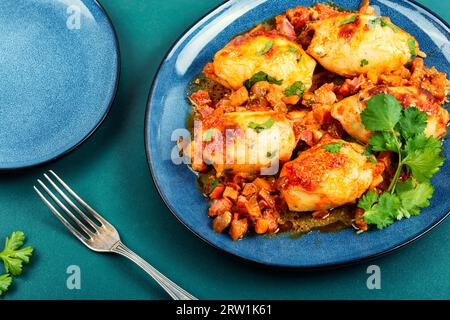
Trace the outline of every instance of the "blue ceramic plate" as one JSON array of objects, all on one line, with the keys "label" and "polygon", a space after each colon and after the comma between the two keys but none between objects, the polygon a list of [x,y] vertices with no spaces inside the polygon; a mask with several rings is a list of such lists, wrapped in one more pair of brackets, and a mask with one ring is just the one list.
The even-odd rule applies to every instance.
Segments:
[{"label": "blue ceramic plate", "polygon": [[115,95],[119,74],[119,51],[114,30],[109,19],[98,3],[94,0],[0,0],[0,155],[0,169],[14,169],[32,166],[52,160],[72,150],[87,138],[100,124],[107,114]]},{"label": "blue ceramic plate", "polygon": [[[282,234],[273,237],[259,236],[250,236],[234,243],[227,234],[216,234],[211,227],[211,220],[207,215],[207,203],[195,186],[196,176],[184,165],[174,165],[171,160],[171,153],[175,143],[171,136],[173,130],[185,127],[185,119],[191,109],[185,98],[186,86],[202,70],[203,66],[213,58],[214,53],[220,49],[235,35],[252,27],[255,23],[283,12],[288,8],[301,4],[309,6],[316,1],[294,0],[236,0],[227,2],[216,9],[192,27],[173,47],[163,62],[157,75],[149,97],[145,136],[148,159],[155,183],[162,197],[169,208],[184,225],[201,238],[214,246],[239,257],[265,265],[298,268],[319,268],[347,264],[373,258],[401,247],[420,237],[439,223],[447,216],[450,209],[450,161],[446,162],[441,171],[432,181],[436,189],[431,206],[424,210],[420,216],[398,222],[381,231],[371,231],[359,236],[351,228],[338,233],[326,233],[312,232],[298,239],[294,239]],[[450,34],[448,25],[426,9],[412,2],[380,0],[370,2],[381,10],[382,15],[391,17],[393,22],[414,35],[420,43],[422,51],[433,53],[426,60],[426,64],[435,66],[442,71],[450,73]],[[333,1],[339,6],[356,9],[360,1]],[[448,139],[445,143],[445,156],[450,159],[450,147]]]}]

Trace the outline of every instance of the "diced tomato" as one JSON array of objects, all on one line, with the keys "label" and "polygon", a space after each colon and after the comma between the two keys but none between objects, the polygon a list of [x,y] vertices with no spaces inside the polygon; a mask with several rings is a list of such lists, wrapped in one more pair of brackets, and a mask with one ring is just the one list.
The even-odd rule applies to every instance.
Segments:
[{"label": "diced tomato", "polygon": [[257,200],[257,196],[255,195],[254,195],[248,200],[247,209],[248,213],[250,216],[257,217],[261,216],[261,211]]},{"label": "diced tomato", "polygon": [[273,208],[275,207],[275,202],[274,200],[267,189],[261,189],[259,193],[259,195],[266,203],[268,207]]},{"label": "diced tomato", "polygon": [[246,215],[249,213],[248,210],[248,202],[247,198],[243,196],[239,196],[236,203],[237,208],[239,213],[245,215]]},{"label": "diced tomato", "polygon": [[227,186],[223,192],[223,196],[233,201],[236,201],[238,197],[238,191],[232,188]]},{"label": "diced tomato", "polygon": [[312,131],[308,130],[303,130],[300,135],[300,140],[304,141],[308,146],[314,146],[314,135]]},{"label": "diced tomato", "polygon": [[295,39],[296,35],[294,27],[284,15],[281,15],[276,17],[276,28],[278,32],[279,33],[289,38]]},{"label": "diced tomato", "polygon": [[243,196],[250,196],[257,193],[258,191],[258,187],[253,183],[246,183],[244,186],[242,193]]},{"label": "diced tomato", "polygon": [[211,105],[212,103],[212,101],[210,97],[208,92],[205,90],[199,90],[191,95],[191,98],[196,105]]},{"label": "diced tomato", "polygon": [[211,206],[208,211],[209,216],[214,217],[221,214],[225,213],[226,211],[230,211],[232,207],[232,203],[229,199],[225,198],[220,198],[222,199],[217,199],[213,201]]},{"label": "diced tomato", "polygon": [[266,179],[260,178],[256,178],[253,182],[256,186],[262,189],[265,189],[271,192],[273,191],[273,187],[271,183],[269,183]]},{"label": "diced tomato", "polygon": [[209,197],[212,199],[219,199],[222,195],[225,189],[225,186],[222,184],[218,184],[213,190],[210,194]]},{"label": "diced tomato", "polygon": [[244,236],[248,229],[248,222],[247,218],[239,219],[237,214],[236,216],[236,213],[230,226],[230,231],[229,233],[231,237],[234,241],[236,241],[240,239]]}]

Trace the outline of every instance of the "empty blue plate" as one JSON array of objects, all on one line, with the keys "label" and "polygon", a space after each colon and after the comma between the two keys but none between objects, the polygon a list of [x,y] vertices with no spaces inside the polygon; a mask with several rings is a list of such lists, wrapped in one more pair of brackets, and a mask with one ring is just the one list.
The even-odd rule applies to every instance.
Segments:
[{"label": "empty blue plate", "polygon": [[[400,221],[383,230],[374,230],[358,236],[354,230],[348,229],[338,233],[326,233],[312,232],[298,239],[292,239],[286,233],[273,236],[249,236],[238,242],[233,242],[227,234],[216,234],[211,227],[211,220],[207,214],[208,205],[206,199],[200,194],[195,185],[196,177],[185,165],[176,165],[170,159],[179,133],[172,134],[176,128],[185,128],[185,120],[191,109],[186,100],[186,86],[230,39],[237,34],[247,30],[259,22],[283,12],[287,9],[300,4],[308,6],[317,2],[302,0],[235,0],[227,2],[206,16],[188,31],[182,37],[172,48],[163,62],[156,77],[149,98],[145,132],[147,153],[150,167],[156,185],[163,199],[169,208],[180,221],[195,234],[215,247],[247,260],[271,266],[298,268],[317,268],[348,264],[376,257],[408,244],[421,236],[438,224],[447,216],[450,209],[450,161],[446,161],[440,173],[435,176],[432,182],[436,190],[430,206],[424,210],[420,216]],[[382,15],[391,17],[394,23],[402,27],[417,38],[423,51],[431,54],[425,61],[430,66],[434,65],[443,72],[450,73],[450,34],[448,25],[428,10],[413,2],[405,1],[376,0],[372,1]],[[340,0],[332,2],[342,7],[356,9],[360,0]],[[450,142],[445,140],[445,157],[450,158]]]},{"label": "empty blue plate", "polygon": [[0,169],[16,169],[37,165],[54,159],[71,151],[95,131],[107,114],[115,95],[119,74],[119,50],[112,24],[99,4],[94,0],[1,0],[0,8]]}]

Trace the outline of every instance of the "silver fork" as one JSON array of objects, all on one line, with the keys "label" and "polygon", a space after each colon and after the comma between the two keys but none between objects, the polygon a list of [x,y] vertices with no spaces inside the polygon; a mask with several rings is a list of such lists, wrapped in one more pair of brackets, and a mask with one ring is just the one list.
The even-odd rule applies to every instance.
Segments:
[{"label": "silver fork", "polygon": [[[85,236],[73,226],[55,207],[43,194],[35,185],[34,189],[45,204],[53,213],[67,228],[71,233],[90,249],[97,252],[117,253],[133,261],[145,271],[175,300],[198,300],[196,298],[178,286],[162,274],[156,269],[124,245],[121,241],[118,231],[107,221],[74,192],[60,177],[50,170],[49,172],[59,183],[65,190],[74,199],[92,216],[100,223],[100,226],[85,214],[47,174],[43,174],[46,179],[57,192],[82,219],[77,218],[67,206],[59,200],[57,196],[39,179],[37,181],[42,188],[53,201],[85,234]],[[93,231],[86,226],[89,225],[94,231]]]}]

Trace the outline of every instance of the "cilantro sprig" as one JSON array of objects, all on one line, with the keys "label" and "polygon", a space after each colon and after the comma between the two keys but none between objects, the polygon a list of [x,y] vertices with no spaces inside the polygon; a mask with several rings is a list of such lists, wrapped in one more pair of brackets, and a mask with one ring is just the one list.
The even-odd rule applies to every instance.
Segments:
[{"label": "cilantro sprig", "polygon": [[0,253],[0,260],[3,261],[4,267],[6,273],[0,276],[0,295],[6,292],[12,283],[12,276],[18,276],[22,274],[23,270],[23,265],[28,264],[33,253],[33,248],[29,246],[21,248],[25,241],[25,237],[24,233],[20,231],[16,231],[6,238],[5,244],[3,249]]},{"label": "cilantro sprig", "polygon": [[[372,131],[372,135],[369,141],[367,152],[378,151],[389,151],[397,154],[398,162],[396,170],[388,189],[380,195],[372,190],[366,193],[358,202],[358,207],[365,211],[363,218],[367,224],[372,224],[381,229],[390,225],[395,221],[420,214],[420,209],[428,206],[434,190],[430,183],[432,176],[439,171],[444,161],[442,154],[442,146],[439,140],[433,137],[426,136],[424,132],[427,122],[427,115],[416,107],[412,106],[403,110],[402,105],[394,96],[387,94],[377,94],[367,101],[365,110],[361,114],[361,119],[366,129]],[[398,182],[402,172],[410,176],[407,181]]]}]

